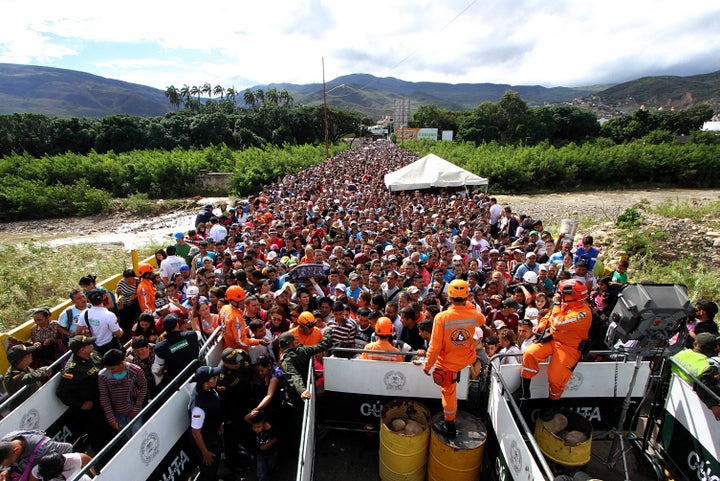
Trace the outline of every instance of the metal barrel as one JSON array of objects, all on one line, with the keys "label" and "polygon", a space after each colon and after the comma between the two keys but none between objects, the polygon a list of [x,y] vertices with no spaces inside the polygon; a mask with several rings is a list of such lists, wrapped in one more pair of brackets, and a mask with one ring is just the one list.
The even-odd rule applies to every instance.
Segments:
[{"label": "metal barrel", "polygon": [[[417,402],[409,400],[393,400],[382,407],[381,415],[379,459],[379,473],[381,481],[423,481],[425,477],[429,436],[430,412],[425,406]],[[395,419],[409,419],[415,421],[421,425],[422,429],[420,433],[411,435],[393,431],[390,427]]]},{"label": "metal barrel", "polygon": [[[541,451],[550,460],[563,466],[577,467],[586,465],[591,459],[592,424],[580,414],[571,410],[561,410],[550,422],[543,422],[539,417],[536,422],[534,436]],[[565,419],[559,418],[564,415]],[[558,422],[562,419],[562,423]]]},{"label": "metal barrel", "polygon": [[451,438],[447,437],[440,428],[444,420],[442,412],[435,415],[432,420],[432,432],[430,444],[427,479],[431,481],[477,481],[480,476],[481,465],[487,436],[487,431],[483,423],[476,417],[463,411],[458,411],[456,419],[456,435]]}]

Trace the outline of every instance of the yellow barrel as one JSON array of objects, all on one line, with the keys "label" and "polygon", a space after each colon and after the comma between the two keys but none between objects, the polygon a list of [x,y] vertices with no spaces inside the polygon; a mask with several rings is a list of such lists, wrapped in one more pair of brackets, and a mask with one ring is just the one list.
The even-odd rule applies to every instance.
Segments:
[{"label": "yellow barrel", "polygon": [[458,411],[456,419],[456,435],[453,439],[447,437],[438,429],[444,421],[442,411],[433,417],[428,466],[428,481],[475,481],[479,479],[487,432],[485,426],[478,418],[462,411]]},{"label": "yellow barrel", "polygon": [[561,465],[573,467],[583,466],[589,462],[591,458],[592,424],[580,414],[571,410],[561,410],[552,421],[544,422],[539,417],[536,422],[534,436],[539,447],[543,454],[550,460]]},{"label": "yellow barrel", "polygon": [[[379,473],[381,481],[423,481],[425,477],[429,433],[430,413],[425,406],[417,402],[409,400],[393,400],[385,405],[382,409],[381,414],[379,458]],[[412,420],[420,424],[421,433],[412,435],[406,434],[402,431],[395,432],[390,427],[395,419]]]}]

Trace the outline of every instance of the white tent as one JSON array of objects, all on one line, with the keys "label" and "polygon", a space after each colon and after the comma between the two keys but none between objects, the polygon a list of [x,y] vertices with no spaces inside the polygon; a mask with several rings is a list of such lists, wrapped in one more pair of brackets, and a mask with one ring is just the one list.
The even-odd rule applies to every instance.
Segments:
[{"label": "white tent", "polygon": [[423,189],[434,187],[460,187],[473,185],[488,185],[488,179],[480,177],[432,153],[396,171],[389,173],[384,176],[385,185],[392,191]]}]

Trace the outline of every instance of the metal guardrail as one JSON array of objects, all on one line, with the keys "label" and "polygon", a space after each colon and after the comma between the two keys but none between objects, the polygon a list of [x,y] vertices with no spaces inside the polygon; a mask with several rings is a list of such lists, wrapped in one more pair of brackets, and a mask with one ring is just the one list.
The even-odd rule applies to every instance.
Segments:
[{"label": "metal guardrail", "polygon": [[[494,376],[503,388],[501,394],[509,404],[510,408],[514,415],[516,420],[524,433],[528,434],[526,441],[528,444],[536,461],[544,473],[546,479],[554,479],[554,475],[532,434],[532,431],[526,423],[518,405],[513,398],[504,380],[500,374],[495,368],[495,363],[491,362],[496,358],[501,359],[507,357],[515,357],[522,356],[522,353],[518,354],[497,354],[489,360],[488,376]],[[498,362],[497,367],[500,367]]]},{"label": "metal guardrail", "polygon": [[[0,406],[0,413],[4,413],[12,411],[16,406],[12,406],[12,402],[16,401],[17,399],[21,399],[23,394],[31,388],[28,384],[9,397],[4,400]],[[46,368],[53,370],[58,367],[64,362],[68,360],[72,353],[71,351],[68,351]],[[59,375],[59,373],[56,373],[52,376]]]},{"label": "metal guardrail", "polygon": [[[314,467],[314,455],[315,451],[314,440],[314,431],[312,437],[310,434],[310,429],[315,430],[314,421],[314,404],[316,399],[316,395],[314,373],[314,363],[312,358],[309,362],[307,388],[311,394],[311,399],[304,403],[300,443],[298,451],[298,458],[296,476],[296,481],[306,481],[312,479]],[[305,457],[308,452],[308,443],[314,443],[310,452],[313,459],[308,462]],[[305,473],[308,467],[310,468],[310,473]],[[312,422],[312,427],[308,424]]]},{"label": "metal guardrail", "polygon": [[126,442],[125,436],[132,430],[134,425],[141,422],[144,417],[152,413],[169,399],[173,392],[178,390],[186,381],[189,376],[201,365],[200,359],[196,359],[187,366],[146,406],[141,410],[135,418],[116,434],[116,435],[109,443],[94,456],[92,460],[70,479],[67,481],[72,481],[79,480],[84,474],[88,474],[91,468],[95,468],[99,475],[103,472],[99,467],[100,461],[110,454],[114,452],[117,446]]},{"label": "metal guardrail", "polygon": [[204,343],[200,348],[198,358],[192,362],[180,372],[148,405],[143,408],[133,420],[121,430],[116,435],[101,451],[97,453],[89,463],[78,473],[70,481],[78,479],[84,474],[88,473],[91,467],[95,467],[100,475],[102,471],[97,466],[103,458],[114,451],[118,444],[126,442],[125,435],[130,432],[134,425],[141,421],[144,417],[157,411],[177,390],[181,388],[193,372],[203,364],[203,360],[205,356],[218,341],[222,333],[222,327],[219,326]]}]

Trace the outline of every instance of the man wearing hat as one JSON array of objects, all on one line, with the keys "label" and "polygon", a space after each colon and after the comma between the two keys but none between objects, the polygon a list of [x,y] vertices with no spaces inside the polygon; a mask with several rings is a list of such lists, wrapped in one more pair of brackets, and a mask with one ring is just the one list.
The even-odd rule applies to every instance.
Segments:
[{"label": "man wearing hat", "polygon": [[56,394],[61,401],[68,406],[73,414],[71,418],[79,423],[80,430],[89,433],[89,441],[95,452],[100,451],[111,434],[99,401],[99,391],[98,374],[103,368],[102,357],[94,349],[96,338],[78,335],[71,338],[69,342],[69,348],[73,353],[64,368],[57,388]]},{"label": "man wearing hat", "polygon": [[710,360],[717,355],[718,340],[715,334],[704,332],[696,335],[692,349],[684,349],[670,358],[673,362],[671,366],[672,372],[687,382],[692,385],[699,398],[711,409],[716,420],[720,421],[720,406],[714,398],[703,389],[697,387],[697,381],[701,382],[717,395],[720,395],[720,386],[718,386],[718,366]]},{"label": "man wearing hat", "polygon": [[217,475],[222,449],[223,416],[221,401],[216,387],[221,368],[217,367],[203,366],[196,370],[193,380],[196,384],[189,407],[192,439],[196,451],[200,459],[200,472],[195,481],[214,481],[218,479]]},{"label": "man wearing hat", "polygon": [[316,326],[317,322],[312,312],[308,311],[303,311],[298,317],[297,321],[297,326],[288,331],[304,346],[314,346],[321,342],[323,338],[323,333]]},{"label": "man wearing hat", "polygon": [[531,271],[538,275],[539,271],[539,266],[536,262],[537,258],[537,253],[530,251],[525,253],[525,262],[516,269],[514,276],[514,280],[522,282],[524,274]]},{"label": "man wearing hat", "polygon": [[213,205],[208,202],[197,215],[195,221],[195,225],[196,229],[200,223],[207,224],[210,220],[213,215]]},{"label": "man wearing hat", "polygon": [[281,355],[280,364],[291,391],[300,399],[305,400],[310,399],[311,394],[307,387],[307,378],[309,361],[314,355],[325,351],[332,346],[332,327],[327,327],[321,340],[318,344],[311,346],[302,345],[296,337],[289,331],[280,335],[278,339],[280,347],[283,351]]},{"label": "man wearing hat", "polygon": [[155,346],[155,361],[152,367],[153,374],[159,377],[163,377],[158,389],[161,389],[168,384],[192,362],[198,358],[199,354],[199,350],[200,332],[193,330],[185,331],[181,331],[179,327],[179,317],[175,314],[168,314],[163,320],[163,327],[166,332],[165,338]]},{"label": "man wearing hat", "polygon": [[10,348],[7,353],[7,358],[10,366],[3,380],[7,393],[11,396],[25,386],[29,386],[22,399],[26,399],[41,387],[44,381],[51,376],[52,372],[46,367],[42,367],[36,370],[29,367],[33,359],[32,353],[38,349],[34,346],[16,345]]}]

